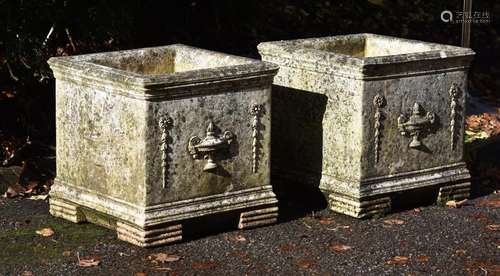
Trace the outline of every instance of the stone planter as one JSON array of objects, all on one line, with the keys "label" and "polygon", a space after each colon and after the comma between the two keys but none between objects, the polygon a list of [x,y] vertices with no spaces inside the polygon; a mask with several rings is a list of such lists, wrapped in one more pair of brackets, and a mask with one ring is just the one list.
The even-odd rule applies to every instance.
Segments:
[{"label": "stone planter", "polygon": [[438,200],[467,198],[469,194],[470,176],[463,160],[463,127],[467,77],[467,71],[474,54],[470,49],[370,34],[357,34],[341,36],[261,43],[258,48],[263,60],[281,66],[274,80],[273,97],[273,137],[288,137],[273,143],[273,174],[287,181],[294,179],[319,187],[328,197],[328,203],[332,210],[356,217],[365,217],[390,211],[392,196],[427,186],[439,193]]},{"label": "stone planter", "polygon": [[181,45],[171,45],[163,47],[55,58],[48,60],[56,79],[57,178],[50,194],[50,214],[75,222],[91,221],[117,230],[118,238],[140,246],[160,245],[182,239],[182,225],[186,220],[214,214],[227,213],[239,215],[239,229],[277,222],[277,201],[270,185],[270,97],[272,80],[277,71],[277,66],[265,62],[223,54]]}]

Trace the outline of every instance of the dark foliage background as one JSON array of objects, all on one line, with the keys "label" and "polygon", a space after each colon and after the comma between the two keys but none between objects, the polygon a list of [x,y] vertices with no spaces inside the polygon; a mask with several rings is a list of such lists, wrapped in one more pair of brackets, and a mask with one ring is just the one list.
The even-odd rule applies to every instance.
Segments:
[{"label": "dark foliage background", "polygon": [[[456,45],[460,44],[461,24],[444,23],[439,19],[442,10],[461,11],[462,0],[407,1],[403,0],[346,0],[334,1],[290,0],[244,1],[226,0],[180,1],[128,0],[89,0],[85,1],[67,0],[0,0],[0,138],[9,136],[18,137],[30,136],[34,139],[53,144],[55,135],[54,116],[54,81],[46,62],[50,56],[86,53],[180,43],[246,56],[257,57],[256,46],[260,41],[264,41],[365,32],[370,32]],[[500,93],[500,41],[499,28],[500,2],[493,0],[473,2],[473,11],[490,12],[490,24],[476,24],[472,26],[471,46],[477,53],[471,76],[471,93],[494,100]]]}]

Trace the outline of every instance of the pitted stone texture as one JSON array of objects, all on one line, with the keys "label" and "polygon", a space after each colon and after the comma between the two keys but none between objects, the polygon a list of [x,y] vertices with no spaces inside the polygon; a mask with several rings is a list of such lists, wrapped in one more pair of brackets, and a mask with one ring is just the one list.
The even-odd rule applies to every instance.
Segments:
[{"label": "pitted stone texture", "polygon": [[[271,205],[278,202],[270,186],[271,84],[278,67],[265,62],[195,48],[178,44],[169,46],[68,57],[53,58],[48,61],[56,78],[57,175],[51,194],[55,203],[62,199],[113,217],[123,225],[145,230],[161,225],[175,225],[177,221],[201,216]],[[212,122],[215,127],[215,136],[220,137],[226,130],[234,134],[229,147],[215,146],[212,153],[218,168],[211,171],[203,171],[207,160],[194,158],[187,148],[191,137],[207,137],[207,127]],[[255,105],[262,105],[266,112],[259,114],[259,132],[256,137],[252,124],[255,119],[252,111]],[[151,239],[136,239],[138,245],[159,244]],[[259,169],[253,172],[254,158],[259,158]],[[258,156],[254,154],[255,138],[260,147]],[[122,238],[133,232],[120,231]]]},{"label": "pitted stone texture", "polygon": [[[463,126],[466,91],[467,70],[475,52],[469,49],[451,46],[370,34],[351,35],[260,43],[258,47],[263,60],[279,65],[280,69],[274,80],[273,101],[273,137],[287,137],[287,139],[273,140],[273,173],[283,179],[295,178],[302,182],[317,186],[327,194],[335,193],[356,199],[387,196],[391,193],[436,185],[441,186],[457,179],[458,183],[467,183],[470,176],[463,161]],[[402,135],[397,119],[403,114],[402,122],[408,122],[415,104],[421,105],[423,117],[428,112],[434,114],[434,124],[425,125],[418,138],[424,145],[417,149],[409,147],[412,137]],[[453,86],[458,88],[459,93],[454,99],[449,92]],[[450,143],[452,135],[457,146],[453,148]],[[374,98],[382,99],[382,103],[374,104]],[[450,110],[455,105],[455,111]]]}]

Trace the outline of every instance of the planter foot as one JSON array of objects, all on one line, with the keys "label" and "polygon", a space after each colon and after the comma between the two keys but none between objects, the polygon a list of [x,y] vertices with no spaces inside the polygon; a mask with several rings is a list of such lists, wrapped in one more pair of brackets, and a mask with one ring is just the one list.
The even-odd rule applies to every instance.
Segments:
[{"label": "planter foot", "polygon": [[278,214],[278,206],[274,206],[260,209],[256,209],[248,211],[242,212],[240,215],[238,226],[239,229],[245,229],[257,227],[265,225],[273,224],[277,222]]},{"label": "planter foot", "polygon": [[351,216],[357,218],[366,218],[373,217],[382,216],[389,212],[391,208],[391,201],[390,197],[385,197],[373,198],[368,200],[364,199],[358,199],[354,198],[344,195],[333,193],[329,194],[329,205],[330,209],[336,212]]},{"label": "planter foot", "polygon": [[468,181],[467,183],[463,183],[451,185],[440,187],[437,199],[437,203],[440,204],[445,204],[447,201],[452,200],[460,200],[467,199],[470,195],[470,189],[471,185]]},{"label": "planter foot", "polygon": [[142,228],[125,222],[117,221],[116,226],[116,230],[118,239],[128,242],[141,247],[150,247],[163,245],[183,240],[182,239],[182,224],[174,224],[154,226],[154,228]]},{"label": "planter foot", "polygon": [[51,215],[65,219],[74,223],[79,223],[86,222],[85,216],[78,205],[69,201],[53,197],[49,199],[49,211]]}]

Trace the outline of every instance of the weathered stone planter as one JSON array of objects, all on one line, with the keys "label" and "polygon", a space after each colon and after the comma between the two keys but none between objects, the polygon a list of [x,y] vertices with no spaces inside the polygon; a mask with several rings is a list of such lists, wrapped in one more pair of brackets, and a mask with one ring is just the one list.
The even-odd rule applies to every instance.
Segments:
[{"label": "weathered stone planter", "polygon": [[48,60],[56,78],[57,176],[50,194],[50,214],[75,222],[91,221],[117,230],[118,238],[140,246],[152,246],[182,240],[182,223],[189,219],[220,213],[240,213],[239,229],[273,223],[277,220],[277,201],[270,185],[270,94],[272,79],[277,71],[277,66],[264,62],[180,45],[171,45],[163,47],[55,58]]},{"label": "weathered stone planter", "polygon": [[466,198],[469,194],[470,176],[463,161],[463,125],[466,91],[467,69],[475,53],[470,49],[370,34],[357,34],[342,36],[262,43],[258,46],[262,59],[279,65],[280,69],[274,80],[273,97],[273,137],[288,137],[273,144],[273,172],[283,179],[299,179],[303,182],[318,183],[323,193],[328,195],[328,202],[332,210],[356,217],[364,217],[382,213],[390,209],[392,196],[397,192],[407,191],[425,187],[439,189],[439,200]]}]

